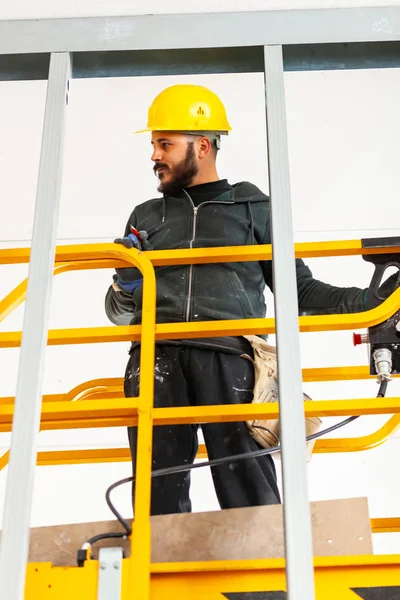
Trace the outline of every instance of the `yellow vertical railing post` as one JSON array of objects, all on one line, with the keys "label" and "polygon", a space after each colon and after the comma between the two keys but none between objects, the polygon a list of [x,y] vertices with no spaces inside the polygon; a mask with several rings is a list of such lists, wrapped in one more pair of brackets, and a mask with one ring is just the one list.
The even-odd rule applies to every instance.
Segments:
[{"label": "yellow vertical railing post", "polygon": [[140,391],[138,401],[138,433],[137,438],[135,496],[133,529],[131,539],[131,546],[129,600],[149,600],[150,594],[151,531],[150,522],[151,480],[152,457],[153,417],[155,341],[156,303],[156,283],[154,269],[150,261],[141,256],[140,267],[144,278],[142,310],[142,327],[140,361]]}]

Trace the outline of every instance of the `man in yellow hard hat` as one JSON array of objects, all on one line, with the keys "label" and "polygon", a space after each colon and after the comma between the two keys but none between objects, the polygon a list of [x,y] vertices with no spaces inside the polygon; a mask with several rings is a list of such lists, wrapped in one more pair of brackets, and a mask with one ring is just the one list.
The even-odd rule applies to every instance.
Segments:
[{"label": "man in yellow hard hat", "polygon": [[[220,138],[231,130],[223,104],[217,96],[206,88],[192,85],[169,87],[155,99],[149,110],[148,126],[136,133],[150,132],[154,151],[152,157],[154,164],[153,168],[160,181],[158,190],[167,196],[176,193],[189,186],[218,181],[216,166],[216,154],[220,147]],[[186,110],[182,111],[182,105]]]},{"label": "man in yellow hard hat", "polygon": [[[129,217],[123,237],[114,241],[143,250],[263,244],[271,244],[269,223],[270,207],[268,196],[249,182],[232,184],[218,176],[215,163],[221,140],[231,130],[222,101],[208,88],[192,85],[178,85],[167,88],[156,97],[149,110],[147,127],[143,131],[151,133],[153,168],[158,179],[161,196],[138,205]],[[252,355],[252,346],[243,336],[234,337],[165,341],[156,344],[154,406],[159,407],[248,403],[252,401],[254,381],[253,364],[242,355]],[[157,288],[157,322],[177,322],[266,317],[264,293],[265,285],[273,290],[271,261],[162,267],[156,268]],[[244,461],[232,462],[211,468],[213,480],[220,506],[226,508],[278,503],[280,499],[273,460],[269,455]],[[302,260],[296,260],[299,308],[302,313],[364,311],[368,306],[368,290],[334,287],[314,279],[311,272]],[[141,323],[142,277],[136,268],[117,269],[106,297],[106,313],[115,325]],[[193,463],[198,447],[196,425],[169,425],[154,428],[153,449],[153,469]],[[215,459],[258,450],[259,446],[250,435],[245,423],[203,423],[202,429],[209,458]],[[190,472],[158,477],[153,480],[151,514],[162,514],[191,511],[191,502],[189,496]],[[140,343],[132,343],[125,378],[125,396],[132,397],[138,395]],[[128,429],[134,469],[136,448],[136,427]],[[380,292],[387,295],[393,290],[393,280],[388,288]]]}]

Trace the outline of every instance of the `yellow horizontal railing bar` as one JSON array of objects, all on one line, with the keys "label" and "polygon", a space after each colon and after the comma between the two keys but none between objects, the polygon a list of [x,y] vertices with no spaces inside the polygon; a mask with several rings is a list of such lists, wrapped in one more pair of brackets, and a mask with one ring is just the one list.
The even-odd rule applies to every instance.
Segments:
[{"label": "yellow horizontal railing bar", "polygon": [[[116,392],[99,390],[100,391],[89,391],[84,394],[80,397],[75,400],[103,399],[107,399],[116,397],[123,398],[124,397],[123,392],[119,390],[114,390]],[[50,402],[61,402],[74,401],[72,398],[68,398],[67,394],[60,393],[58,394],[53,394],[45,395],[41,398],[43,403]],[[9,397],[4,397],[0,398],[0,407],[4,405],[14,404],[15,399],[14,395]]]},{"label": "yellow horizontal railing bar", "polygon": [[[97,399],[124,398],[123,383],[123,378],[111,378],[107,379],[101,379],[85,382],[77,386],[68,392],[64,393],[42,395],[42,402],[73,402],[95,398]],[[0,397],[0,406],[14,404],[15,400],[13,395],[8,397]]]},{"label": "yellow horizontal railing bar", "polygon": [[400,518],[396,517],[390,517],[388,518],[375,518],[371,519],[371,527],[372,533],[387,533],[400,532]]},{"label": "yellow horizontal railing bar", "polygon": [[[121,395],[123,398],[123,390],[124,378],[99,378],[84,382],[76,386],[64,395],[66,400],[77,401],[85,398],[89,395],[100,394],[111,394],[115,397]],[[104,395],[104,399],[108,396]]]},{"label": "yellow horizontal railing bar", "polygon": [[[101,399],[85,400],[78,402],[48,402],[43,404],[41,414],[42,420],[50,420],[68,418],[78,419],[108,417],[116,416],[121,417],[130,418],[137,413],[138,407],[140,402],[140,398],[116,398],[114,399]],[[0,414],[0,424],[12,420],[14,409],[13,405],[3,405]]]},{"label": "yellow horizontal railing bar", "polygon": [[[266,404],[230,405],[158,408],[154,410],[154,425],[181,424],[189,423],[193,424],[205,422],[209,423],[221,421],[243,421],[249,419],[273,419],[279,417],[279,408],[278,403],[270,403]],[[318,401],[304,401],[304,412],[307,417],[321,417],[400,413],[400,398],[365,398],[361,399]]]},{"label": "yellow horizontal railing bar", "polygon": [[131,462],[130,448],[106,448],[102,449],[68,450],[38,452],[37,466],[50,466],[65,465],[88,464],[115,462]]},{"label": "yellow horizontal railing bar", "polygon": [[[385,425],[376,431],[368,435],[356,437],[340,438],[322,438],[317,440],[312,453],[342,453],[363,451],[375,448],[382,444],[394,434],[400,428],[400,415],[394,415],[389,419]],[[65,464],[98,463],[107,462],[122,462],[129,461],[131,457],[129,448],[106,448],[102,449],[76,450],[39,452],[38,457],[38,466]],[[207,451],[204,444],[200,444],[198,449],[197,458],[207,458]],[[0,459],[0,470],[5,466]]]},{"label": "yellow horizontal railing bar", "polygon": [[[223,247],[146,251],[146,255],[154,266],[203,263],[210,262],[227,262],[261,260],[272,260],[272,245],[261,245],[245,246],[229,246]],[[294,245],[295,254],[297,258],[306,258],[395,253],[400,253],[400,246],[369,248],[363,248],[360,240],[338,240],[336,241],[312,242],[301,242]],[[55,261],[60,262],[82,260],[107,259],[116,252],[116,245],[112,243],[102,243],[100,244],[88,244],[57,246],[56,251]],[[30,254],[30,248],[0,249],[0,264],[19,264],[29,262]]]},{"label": "yellow horizontal railing bar", "polygon": [[[271,419],[278,418],[279,412],[279,406],[276,402],[264,404],[222,405],[160,408],[154,409],[154,425],[158,425],[230,421],[243,421],[249,419]],[[141,405],[142,399],[125,399],[117,398],[104,400],[84,400],[76,403],[66,402],[49,402],[42,404],[41,423],[48,421],[74,420],[77,428],[81,419],[87,422],[93,421],[94,428],[97,419],[125,418],[125,424],[136,425],[137,413],[137,407]],[[305,415],[309,417],[319,417],[377,414],[387,414],[400,413],[400,398],[370,398],[343,400],[304,401]],[[0,425],[12,423],[13,405],[3,405],[0,415]]]},{"label": "yellow horizontal railing bar", "polygon": [[[318,382],[341,381],[372,379],[376,379],[376,376],[370,374],[370,370],[368,366],[342,366],[340,367],[329,367],[307,368],[303,369],[303,382]],[[400,374],[393,374],[392,377],[399,378]]]},{"label": "yellow horizontal railing bar", "polygon": [[[38,452],[37,466],[84,464],[114,462],[129,462],[131,459],[130,448],[101,448],[99,449],[88,449]],[[383,443],[400,428],[400,415],[394,415],[389,419],[385,425],[376,431],[368,435],[358,437],[340,438],[322,438],[317,440],[312,453],[327,453],[352,452],[363,451],[375,448]],[[197,455],[197,459],[206,459],[208,455],[204,444],[200,444]],[[0,472],[8,463],[8,451],[0,457]]]},{"label": "yellow horizontal railing bar", "polygon": [[[59,466],[85,464],[92,464],[114,462],[127,462],[131,461],[131,457],[129,448],[106,448],[102,449],[63,450],[43,451],[37,453],[37,466]],[[8,464],[9,458],[9,451],[6,451],[0,458],[0,471]]]},{"label": "yellow horizontal railing bar", "polygon": [[355,452],[373,449],[379,446],[389,439],[400,427],[400,415],[393,415],[383,426],[376,431],[364,436],[349,438],[322,438],[317,441],[312,452],[319,453],[340,453]]},{"label": "yellow horizontal railing bar", "polygon": [[[131,457],[129,448],[103,448],[99,449],[89,449],[54,451],[38,452],[37,466],[84,464],[115,462],[123,462],[130,461]],[[363,451],[375,448],[383,443],[400,428],[400,415],[394,415],[389,419],[385,425],[376,431],[368,435],[358,437],[338,438],[322,438],[317,440],[312,453],[328,453],[351,452]],[[197,455],[197,459],[203,459],[207,458],[207,451],[204,444],[200,444]],[[8,463],[8,451],[0,457],[0,472]]]},{"label": "yellow horizontal railing bar", "polygon": [[[187,562],[151,563],[151,572],[155,574],[167,573],[214,572],[218,571],[225,572],[230,571],[235,572],[251,570],[251,571],[260,570],[265,571],[285,569],[286,560],[282,558],[270,559],[234,560]],[[320,557],[314,557],[313,562],[315,568],[327,568],[382,566],[389,565],[400,566],[400,554],[393,554],[391,555],[367,555]]]},{"label": "yellow horizontal railing bar", "polygon": [[[45,420],[41,423],[40,431],[46,431],[76,429],[97,428],[126,427],[131,424],[126,416],[92,417],[81,418],[78,422],[76,418],[51,419]],[[11,432],[11,423],[2,423],[0,418],[0,432],[2,433]],[[136,416],[132,418],[132,424],[137,425],[137,419]]]},{"label": "yellow horizontal railing bar", "polygon": [[[43,395],[42,402],[58,401],[76,401],[95,397],[105,399],[118,397],[123,399],[124,395],[123,386],[124,378],[107,378],[95,379],[82,383],[65,393]],[[353,366],[347,367],[343,366],[339,367],[306,368],[302,370],[303,382],[323,382],[345,380],[356,380],[369,379],[373,380],[377,377],[370,374],[369,367],[363,366]],[[0,406],[6,404],[13,404],[15,399],[12,395],[8,397],[0,397]],[[393,378],[399,378],[400,374],[394,374]]]},{"label": "yellow horizontal railing bar", "polygon": [[[43,395],[43,402],[68,400],[75,401],[92,397],[96,397],[104,399],[114,397],[123,397],[123,378],[104,378],[87,381],[77,386],[68,392],[63,394]],[[363,366],[355,366],[343,367],[304,368],[302,372],[303,376],[303,382],[321,382],[351,380],[375,379],[375,375],[370,375],[369,367]],[[0,398],[0,406],[4,404],[12,404],[16,398],[12,396]],[[392,377],[399,378],[400,374],[396,374]]]},{"label": "yellow horizontal railing bar", "polygon": [[[246,335],[253,334],[270,334],[275,332],[275,320],[270,318],[189,322],[156,324],[156,340]],[[371,310],[359,313],[311,316],[304,316],[299,318],[299,328],[301,332],[316,332],[367,328],[385,321],[400,309],[400,287],[379,306]],[[137,341],[141,339],[141,326],[136,324],[131,326],[117,326],[85,328],[50,330],[48,336],[48,345],[65,345],[76,344]],[[22,332],[0,332],[0,348],[20,347]]]}]

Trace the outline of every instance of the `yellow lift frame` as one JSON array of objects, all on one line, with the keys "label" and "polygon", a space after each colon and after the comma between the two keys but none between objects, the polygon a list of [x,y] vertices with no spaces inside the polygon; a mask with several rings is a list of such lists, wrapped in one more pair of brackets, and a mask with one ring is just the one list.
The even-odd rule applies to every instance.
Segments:
[{"label": "yellow lift frame", "polygon": [[[224,592],[266,590],[285,591],[285,563],[281,560],[230,561],[152,565],[150,561],[150,530],[149,517],[152,426],[156,424],[187,423],[277,417],[279,405],[259,405],[192,407],[161,409],[152,409],[154,345],[155,340],[182,336],[180,328],[185,330],[185,337],[198,337],[206,335],[239,335],[249,331],[274,333],[275,329],[274,319],[256,319],[163,325],[155,324],[155,280],[153,267],[161,265],[257,260],[271,258],[272,246],[219,248],[190,250],[139,252],[113,244],[56,247],[54,273],[90,268],[121,267],[133,264],[144,273],[143,326],[93,328],[50,331],[48,340],[50,344],[112,342],[143,338],[140,397],[125,399],[122,392],[122,380],[105,379],[84,383],[68,393],[44,396],[41,417],[41,429],[58,429],[115,426],[137,423],[139,434],[137,465],[137,486],[131,556],[123,561],[121,600],[131,598],[132,589],[136,590],[138,598],[186,598],[185,589],[193,596],[193,585],[199,593],[198,597],[217,598]],[[368,587],[371,581],[376,586],[400,583],[399,571],[400,556],[314,558],[317,599],[333,599],[350,587]],[[377,414],[394,414],[379,431],[361,438],[351,438],[319,440],[314,452],[348,452],[376,446],[383,442],[398,425],[400,409],[400,398],[364,399],[304,402],[306,416],[333,416]],[[88,561],[84,567],[53,567],[47,563],[28,564],[25,598],[29,600],[76,597],[96,598],[99,561]],[[400,308],[400,288],[377,308],[363,313],[346,315],[325,315],[299,318],[299,331],[324,331],[364,327],[384,321]],[[129,460],[129,452],[118,450],[46,452],[38,455],[39,464],[73,464],[111,460]],[[360,241],[296,244],[295,251],[297,257],[360,255],[365,252]],[[337,367],[324,369],[304,369],[304,381],[323,381],[372,377],[366,367]],[[1,302],[0,321],[24,301],[26,284],[25,280]],[[0,398],[0,431],[11,431],[14,398]],[[29,262],[29,249],[0,250],[0,265]],[[371,519],[372,532],[400,531],[400,518]],[[20,343],[20,332],[1,332],[0,347],[14,347]],[[1,469],[9,461],[7,452],[0,460]],[[400,252],[400,246],[390,248],[394,252]],[[383,249],[368,249],[373,254]]]},{"label": "yellow lift frame", "polygon": [[[400,596],[400,556],[323,558],[313,559],[310,516],[306,480],[304,414],[325,416],[387,413],[398,417],[400,402],[398,398],[305,402],[303,411],[298,331],[322,331],[369,327],[388,319],[400,307],[400,292],[396,292],[377,309],[354,315],[331,315],[298,319],[284,91],[284,70],[331,69],[400,66],[400,7],[280,11],[190,15],[156,15],[90,18],[0,21],[0,79],[48,79],[31,255],[26,249],[1,251],[0,264],[29,263],[28,285],[22,284],[0,304],[0,314],[7,315],[26,296],[23,332],[1,332],[0,348],[21,347],[16,400],[1,399],[0,430],[12,430],[0,556],[0,600],[66,599],[70,597],[103,600],[99,584],[101,570],[97,561],[87,561],[84,567],[56,568],[48,564],[26,565],[33,480],[37,456],[37,431],[41,429],[122,425],[138,422],[137,489],[130,559],[123,559],[120,599],[143,600],[166,598],[244,598],[247,592],[263,592],[257,597],[296,600],[367,597],[361,588],[380,589],[378,599]],[[56,232],[61,185],[64,134],[71,77],[159,75],[190,73],[237,73],[256,72],[264,73],[273,250],[269,247],[214,248],[137,254],[111,244],[56,247]],[[274,319],[166,324],[155,324],[155,266],[209,262],[273,260],[275,309],[280,390],[279,413],[281,429],[286,560],[150,565],[150,507],[152,427],[155,423],[175,423],[277,417],[278,406],[223,406],[152,410],[155,340],[265,333],[276,331]],[[143,326],[111,327],[48,331],[48,316],[54,263],[56,271],[136,265],[144,275]],[[53,396],[42,403],[43,354],[46,345],[138,340],[142,343],[140,397],[126,400],[114,387],[109,395],[86,396],[76,402]],[[365,250],[359,241],[295,245],[296,255],[304,258],[388,251],[382,248]],[[375,438],[377,444],[398,422],[391,420]],[[397,520],[375,525],[380,531],[397,527]]]}]

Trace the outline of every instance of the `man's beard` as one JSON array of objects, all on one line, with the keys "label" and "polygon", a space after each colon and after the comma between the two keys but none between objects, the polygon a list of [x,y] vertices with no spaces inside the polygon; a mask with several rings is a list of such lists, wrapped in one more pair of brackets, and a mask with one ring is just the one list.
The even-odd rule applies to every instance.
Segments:
[{"label": "man's beard", "polygon": [[160,192],[166,195],[171,195],[171,196],[179,194],[182,189],[189,186],[198,172],[198,167],[196,163],[194,151],[194,143],[190,142],[187,149],[186,156],[181,162],[173,166],[171,169],[162,163],[156,163],[153,168],[156,173],[159,168],[163,166],[171,175],[170,179],[164,183],[161,181],[157,189]]}]

